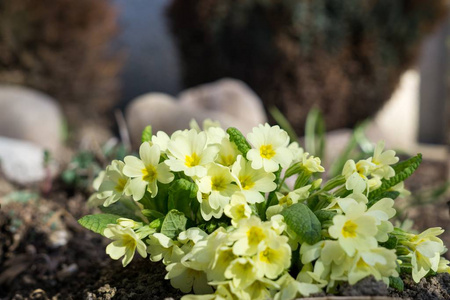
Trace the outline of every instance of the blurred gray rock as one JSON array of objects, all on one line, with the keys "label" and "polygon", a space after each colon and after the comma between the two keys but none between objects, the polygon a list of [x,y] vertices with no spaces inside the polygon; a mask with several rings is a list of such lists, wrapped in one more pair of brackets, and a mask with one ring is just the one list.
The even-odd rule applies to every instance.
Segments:
[{"label": "blurred gray rock", "polygon": [[36,90],[19,86],[9,85],[0,85],[0,135],[12,138],[30,141],[54,153],[60,148],[62,140],[62,129],[63,119],[59,105],[51,97]]},{"label": "blurred gray rock", "polygon": [[4,137],[0,137],[0,163],[1,171],[8,180],[18,183],[23,185],[43,180],[45,178],[44,159],[44,150],[40,147],[30,142],[14,139]]},{"label": "blurred gray rock", "polygon": [[201,126],[205,119],[209,119],[219,121],[224,128],[232,126],[240,129],[244,134],[250,132],[254,124],[246,121],[246,119],[240,119],[230,114],[216,110],[209,110],[204,108],[188,105],[187,103],[181,104],[177,99],[165,94],[159,93],[149,93],[139,97],[134,100],[127,106],[125,115],[130,133],[132,143],[135,148],[139,146],[142,132],[147,125],[151,125],[154,133],[160,130],[164,131],[170,135],[176,130],[189,128],[189,122],[194,118]]},{"label": "blurred gray rock", "polygon": [[259,124],[267,122],[267,117],[261,100],[244,82],[235,79],[225,78],[212,83],[200,85],[196,87],[188,89],[179,95],[180,103],[185,106],[192,108],[225,113],[247,123],[252,127],[256,126]]}]

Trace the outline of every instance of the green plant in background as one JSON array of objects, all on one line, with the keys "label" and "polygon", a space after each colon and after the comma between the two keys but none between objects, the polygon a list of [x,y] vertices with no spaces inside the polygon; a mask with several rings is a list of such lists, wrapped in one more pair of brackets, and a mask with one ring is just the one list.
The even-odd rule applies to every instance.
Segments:
[{"label": "green plant in background", "polygon": [[[96,192],[90,201],[99,205],[103,213],[83,217],[78,223],[112,240],[105,250],[114,259],[121,259],[124,266],[130,263],[136,251],[143,257],[149,256],[151,261],[162,261],[166,266],[167,278],[174,287],[185,293],[204,294],[209,296],[187,295],[184,299],[268,299],[291,299],[324,291],[333,292],[343,283],[353,284],[370,275],[398,289],[402,289],[402,276],[410,274],[417,283],[424,276],[450,271],[449,262],[440,256],[447,250],[437,236],[444,231],[440,228],[431,228],[419,234],[394,226],[391,221],[395,214],[394,201],[404,190],[402,183],[416,170],[421,161],[421,154],[400,162],[394,151],[384,149],[383,143],[378,143],[371,154],[355,161],[348,157],[337,174],[327,180],[319,176],[325,172],[319,157],[307,153],[278,126],[260,125],[245,137],[235,128],[222,129],[209,121],[201,131],[197,124],[190,130],[178,131],[169,136],[162,131],[153,135],[150,128],[145,129],[138,156],[125,156],[123,160],[113,160],[95,181]],[[315,154],[321,152],[324,144],[315,142],[323,137],[323,124],[317,111],[311,116],[308,147]],[[296,177],[294,186],[287,186],[286,179]],[[350,155],[350,148],[343,154]]]},{"label": "green plant in background", "polygon": [[124,144],[120,143],[111,145],[106,144],[98,151],[90,151],[86,150],[77,152],[61,174],[61,179],[67,186],[84,190],[89,190],[93,180],[111,159],[123,159],[128,154],[128,150]]}]

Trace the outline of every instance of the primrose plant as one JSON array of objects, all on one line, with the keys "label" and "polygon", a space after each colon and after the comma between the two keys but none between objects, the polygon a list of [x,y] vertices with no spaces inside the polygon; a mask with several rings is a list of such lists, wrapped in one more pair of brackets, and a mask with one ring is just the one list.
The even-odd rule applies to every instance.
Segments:
[{"label": "primrose plant", "polygon": [[[138,156],[126,156],[123,161],[115,160],[93,182],[98,192],[90,198],[104,213],[85,216],[79,221],[83,226],[112,240],[105,250],[112,259],[122,259],[123,267],[130,263],[136,252],[154,262],[161,261],[166,267],[166,277],[173,287],[194,295],[186,295],[184,299],[292,299],[325,291],[332,292],[343,283],[354,284],[369,275],[398,289],[403,289],[402,277],[411,275],[415,282],[439,272],[450,272],[449,261],[440,256],[447,250],[438,236],[444,231],[440,228],[431,228],[417,235],[393,226],[390,220],[395,215],[394,200],[405,191],[403,181],[415,171],[421,162],[421,154],[400,163],[393,150],[384,151],[384,143],[378,143],[371,157],[358,161],[348,160],[339,175],[324,182],[319,176],[325,171],[321,164],[321,159],[307,153],[278,126],[260,125],[245,137],[235,128],[223,129],[214,122],[205,122],[203,130],[193,121],[191,130],[177,131],[170,136],[163,132],[152,135],[151,127],[145,128]],[[288,181],[294,184],[290,189],[285,180],[291,177]]]}]

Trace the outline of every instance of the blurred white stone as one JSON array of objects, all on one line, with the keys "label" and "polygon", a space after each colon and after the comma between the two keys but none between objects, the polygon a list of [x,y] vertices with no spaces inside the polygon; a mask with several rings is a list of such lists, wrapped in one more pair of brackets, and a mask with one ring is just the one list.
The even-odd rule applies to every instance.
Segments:
[{"label": "blurred white stone", "polygon": [[192,108],[219,112],[228,114],[244,122],[248,123],[250,128],[267,122],[267,119],[262,102],[255,92],[250,89],[244,82],[234,79],[226,78],[214,82],[197,86],[183,92],[178,96],[182,105]]},{"label": "blurred white stone", "polygon": [[371,141],[376,142],[383,139],[386,143],[386,147],[393,149],[400,149],[409,152],[415,152],[418,146],[417,139],[419,112],[419,96],[420,76],[417,70],[412,69],[405,72],[402,76],[399,85],[389,101],[386,104],[376,115],[372,123],[367,130],[367,136]]},{"label": "blurred white stone", "polygon": [[47,149],[54,153],[57,152],[61,145],[62,129],[63,119],[59,105],[50,97],[36,90],[24,87],[11,85],[0,85],[0,135],[12,138],[30,141]]},{"label": "blurred white stone", "polygon": [[0,163],[1,171],[8,180],[21,184],[27,184],[41,181],[45,178],[44,159],[44,151],[41,147],[29,142],[4,137],[0,137]]},{"label": "blurred white stone", "polygon": [[175,131],[189,128],[189,122],[194,118],[201,126],[205,119],[210,119],[215,121],[219,121],[224,128],[232,126],[241,130],[244,134],[250,132],[254,124],[230,114],[213,109],[210,110],[206,108],[188,104],[187,99],[184,104],[180,104],[180,101],[175,98],[165,94],[159,93],[148,93],[135,99],[127,106],[125,115],[132,143],[135,149],[139,146],[143,129],[148,125],[151,125],[154,133],[161,130],[169,134],[169,135]]}]

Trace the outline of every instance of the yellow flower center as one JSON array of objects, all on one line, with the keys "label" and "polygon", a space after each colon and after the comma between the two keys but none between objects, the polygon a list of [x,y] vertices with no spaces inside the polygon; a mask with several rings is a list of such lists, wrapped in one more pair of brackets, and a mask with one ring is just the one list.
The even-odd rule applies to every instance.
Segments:
[{"label": "yellow flower center", "polygon": [[217,191],[222,191],[226,189],[227,187],[227,183],[226,179],[222,176],[213,176],[211,179],[211,186],[212,190]]},{"label": "yellow flower center", "polygon": [[350,220],[347,220],[342,229],[342,235],[346,238],[350,237],[351,238],[357,237],[356,236],[356,234],[357,224]]},{"label": "yellow flower center", "polygon": [[141,171],[143,175],[142,178],[142,180],[150,182],[155,181],[157,177],[157,173],[156,169],[153,165],[149,165],[145,167],[147,168],[142,169]]},{"label": "yellow flower center", "polygon": [[209,200],[209,194],[202,193],[202,197],[201,195],[202,199],[202,202],[208,202]]},{"label": "yellow flower center", "polygon": [[121,178],[119,178],[117,182],[117,186],[116,184],[115,189],[118,193],[122,193],[127,182],[127,179]]},{"label": "yellow flower center", "polygon": [[259,257],[262,262],[269,263],[273,260],[275,252],[271,249],[270,248],[266,248],[264,251],[260,252]]},{"label": "yellow flower center", "polygon": [[128,248],[129,249],[133,249],[133,251],[136,247],[136,243],[137,244],[135,239],[131,236],[127,234],[123,235],[123,243],[124,247]]},{"label": "yellow flower center", "polygon": [[228,266],[236,257],[236,255],[234,255],[232,249],[229,249],[221,251],[220,257],[219,259],[222,264],[226,266]]},{"label": "yellow flower center", "polygon": [[221,155],[220,157],[221,161],[220,163],[225,166],[230,166],[234,163],[236,159],[235,156],[231,155]]},{"label": "yellow flower center", "polygon": [[248,243],[251,245],[258,245],[266,236],[264,232],[261,228],[254,226],[253,226],[247,231]]},{"label": "yellow flower center", "polygon": [[368,267],[368,264],[361,258],[360,258],[357,263],[356,266],[359,268],[364,268]]},{"label": "yellow flower center", "polygon": [[271,159],[274,155],[275,157],[276,152],[273,150],[272,145],[268,144],[270,145],[264,145],[260,147],[260,155],[261,157],[267,159]]},{"label": "yellow flower center", "polygon": [[244,190],[248,190],[252,188],[255,184],[254,180],[253,182],[251,176],[247,175],[248,176],[240,176],[239,179],[240,182],[242,187]]},{"label": "yellow flower center", "polygon": [[193,167],[199,165],[200,161],[200,157],[195,153],[197,152],[193,152],[191,156],[186,155],[185,158],[185,165],[188,167]]},{"label": "yellow flower center", "polygon": [[280,199],[279,200],[279,205],[284,205],[289,206],[293,204],[293,202],[291,198],[286,195],[287,196],[285,196]]},{"label": "yellow flower center", "polygon": [[241,205],[235,206],[235,214],[238,219],[242,219],[241,218],[245,217],[245,205],[243,204]]}]

